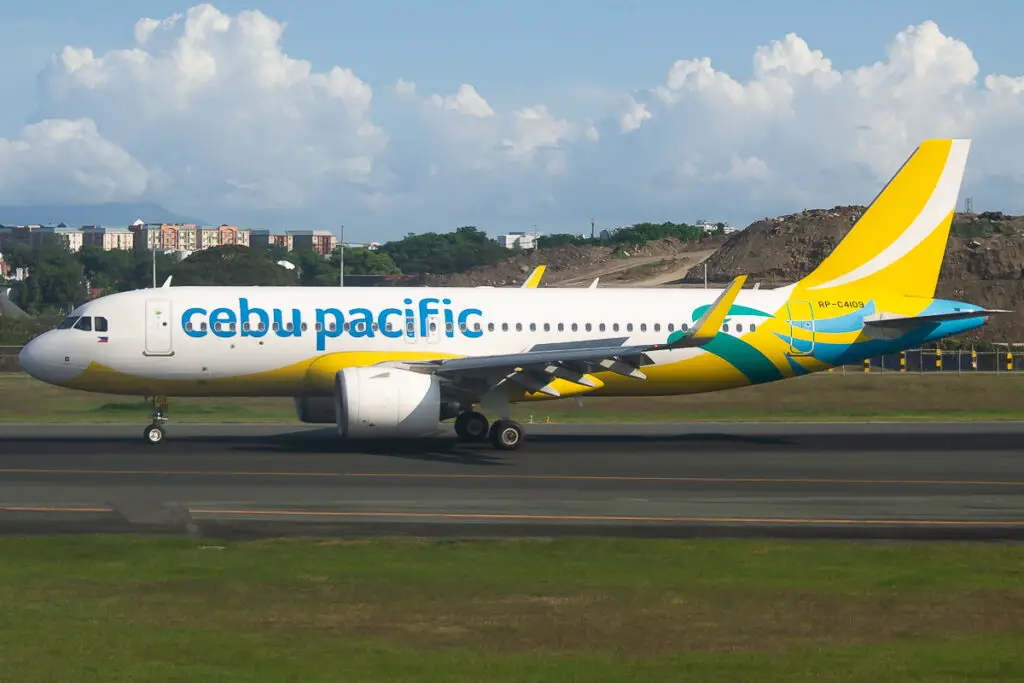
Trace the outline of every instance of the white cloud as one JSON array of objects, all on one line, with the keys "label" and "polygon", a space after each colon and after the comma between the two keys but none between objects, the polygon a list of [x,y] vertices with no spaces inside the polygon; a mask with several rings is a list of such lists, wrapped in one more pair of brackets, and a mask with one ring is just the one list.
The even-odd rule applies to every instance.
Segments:
[{"label": "white cloud", "polygon": [[975,138],[965,193],[975,193],[976,205],[1024,212],[1024,177],[1018,169],[1024,137],[1024,75],[982,74],[968,46],[927,21],[896,34],[880,62],[838,71],[824,50],[791,33],[765,46],[751,46],[752,74],[744,80],[715,69],[713,56],[680,59],[666,66],[665,80],[613,97],[578,101],[570,117],[549,102],[508,102],[500,83],[462,83],[454,91],[422,95],[416,83],[399,78],[380,85],[382,96],[344,65],[320,69],[284,50],[285,25],[255,10],[228,15],[207,4],[164,19],[143,18],[135,25],[134,44],[101,54],[82,44],[61,49],[41,74],[40,123],[27,127],[18,140],[0,142],[0,199],[143,198],[216,221],[259,217],[283,225],[345,214],[347,223],[383,227],[378,238],[472,222],[496,230],[522,225],[588,228],[591,214],[600,222],[718,217],[738,222],[807,207],[869,201],[919,141],[932,135]]}]

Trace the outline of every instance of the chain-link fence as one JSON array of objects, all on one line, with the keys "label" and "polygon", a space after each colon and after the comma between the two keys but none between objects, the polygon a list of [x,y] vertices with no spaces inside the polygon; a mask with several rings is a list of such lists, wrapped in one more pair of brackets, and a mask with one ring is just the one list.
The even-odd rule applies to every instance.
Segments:
[{"label": "chain-link fence", "polygon": [[[862,363],[843,366],[830,371],[834,373],[868,372],[877,373],[897,372],[912,373],[945,372],[963,373],[969,372],[1008,373],[1024,372],[1024,344],[1006,344],[1002,350],[992,351],[917,349],[870,358]],[[19,372],[18,357],[20,347],[0,347],[0,372]]]}]

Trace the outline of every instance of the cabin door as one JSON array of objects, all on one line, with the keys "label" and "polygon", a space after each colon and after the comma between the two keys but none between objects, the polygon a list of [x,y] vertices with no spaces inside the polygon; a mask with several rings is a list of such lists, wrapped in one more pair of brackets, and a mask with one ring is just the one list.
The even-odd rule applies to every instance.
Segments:
[{"label": "cabin door", "polygon": [[145,340],[145,356],[166,356],[173,355],[172,338],[172,307],[170,301],[161,299],[151,299],[146,301]]}]

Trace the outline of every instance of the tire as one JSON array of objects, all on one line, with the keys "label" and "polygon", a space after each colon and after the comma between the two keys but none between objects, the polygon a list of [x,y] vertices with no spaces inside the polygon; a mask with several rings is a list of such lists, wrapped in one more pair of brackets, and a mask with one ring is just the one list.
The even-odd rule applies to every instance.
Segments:
[{"label": "tire", "polygon": [[490,424],[487,418],[483,414],[473,411],[466,411],[458,416],[455,421],[455,429],[456,433],[461,440],[475,442],[487,440],[489,434]]},{"label": "tire", "polygon": [[147,427],[144,433],[144,438],[149,445],[157,445],[163,442],[165,435],[163,428],[159,425],[154,424]]},{"label": "tire", "polygon": [[510,420],[498,420],[491,428],[489,436],[491,442],[494,447],[500,450],[511,451],[518,450],[522,443],[524,436],[522,426],[517,422]]}]

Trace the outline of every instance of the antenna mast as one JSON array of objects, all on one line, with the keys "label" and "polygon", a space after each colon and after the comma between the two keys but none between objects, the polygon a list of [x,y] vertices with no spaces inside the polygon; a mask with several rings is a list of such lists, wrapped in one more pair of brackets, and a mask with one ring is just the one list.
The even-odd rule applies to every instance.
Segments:
[{"label": "antenna mast", "polygon": [[344,287],[344,245],[345,247],[344,232],[345,227],[342,223],[340,230],[339,262],[339,286]]}]

